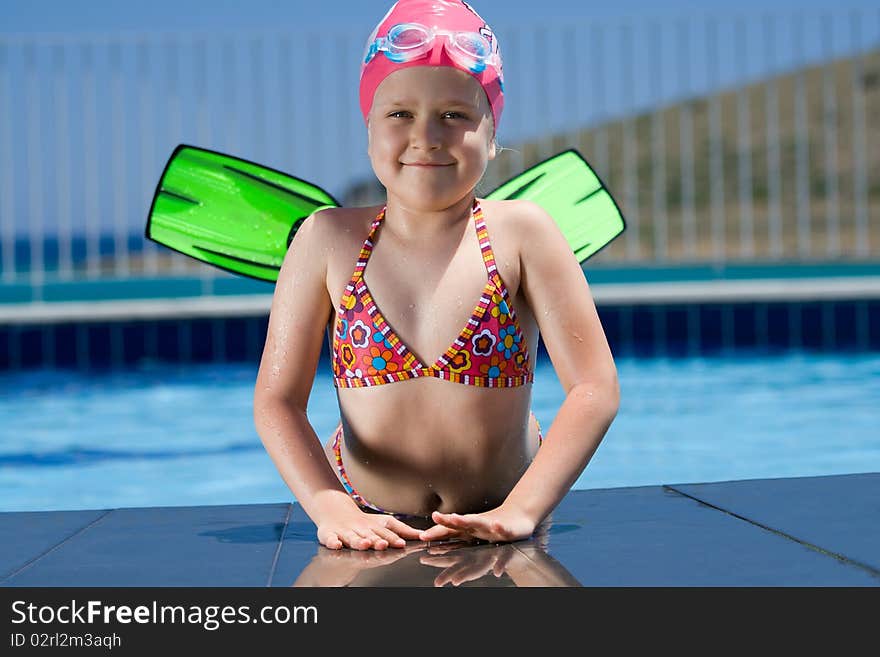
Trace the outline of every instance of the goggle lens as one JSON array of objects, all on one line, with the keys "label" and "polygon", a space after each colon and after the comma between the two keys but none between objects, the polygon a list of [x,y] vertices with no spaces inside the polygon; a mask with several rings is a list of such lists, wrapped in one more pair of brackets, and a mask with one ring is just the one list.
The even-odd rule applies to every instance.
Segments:
[{"label": "goggle lens", "polygon": [[481,35],[474,33],[456,33],[454,36],[454,45],[472,57],[479,59],[485,59],[491,54],[490,46],[486,39]]},{"label": "goggle lens", "polygon": [[369,62],[378,52],[382,52],[391,60],[398,63],[411,60],[421,56],[428,52],[435,38],[439,35],[445,36],[452,47],[448,50],[464,65],[474,72],[481,72],[485,67],[492,54],[490,42],[480,34],[469,32],[439,32],[419,24],[408,23],[393,26],[388,32],[386,37],[377,39],[368,46],[364,61]]},{"label": "goggle lens", "polygon": [[389,32],[387,36],[389,45],[393,48],[404,50],[409,50],[417,47],[426,45],[430,40],[430,35],[426,29],[415,25],[398,25],[393,27]]}]

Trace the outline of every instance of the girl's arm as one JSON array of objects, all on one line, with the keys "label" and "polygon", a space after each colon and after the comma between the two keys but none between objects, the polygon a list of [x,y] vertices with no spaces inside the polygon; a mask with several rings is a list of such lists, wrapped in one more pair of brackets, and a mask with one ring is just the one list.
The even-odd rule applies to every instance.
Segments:
[{"label": "girl's arm", "polygon": [[254,421],[258,434],[283,479],[301,506],[318,527],[318,541],[330,548],[350,547],[383,549],[388,546],[403,547],[403,538],[417,538],[418,532],[393,517],[364,514],[346,493],[332,469],[320,441],[308,420],[306,410],[322,348],[327,323],[332,309],[326,282],[327,247],[333,244],[326,222],[335,220],[320,213],[308,218],[296,233],[280,269],[274,292],[266,339],[254,390]]},{"label": "girl's arm", "polygon": [[615,363],[583,272],[566,240],[551,217],[535,203],[521,201],[513,224],[521,238],[521,286],[537,321],[544,343],[566,396],[534,459],[500,507],[484,513],[463,515],[434,513],[433,518],[437,525],[421,534],[422,541],[464,534],[487,540],[515,540],[529,536],[559,503],[589,462],[617,413],[619,401],[619,390]]}]

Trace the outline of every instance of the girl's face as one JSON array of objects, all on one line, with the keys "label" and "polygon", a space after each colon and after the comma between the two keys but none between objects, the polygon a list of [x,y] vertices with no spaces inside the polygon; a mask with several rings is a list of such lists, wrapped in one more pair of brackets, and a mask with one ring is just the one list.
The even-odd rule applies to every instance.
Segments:
[{"label": "girl's face", "polygon": [[435,211],[450,207],[472,192],[484,173],[489,160],[495,158],[494,129],[489,102],[479,83],[468,74],[450,67],[432,67],[416,66],[396,71],[383,80],[376,90],[368,122],[368,153],[375,173],[388,192],[413,209]]}]

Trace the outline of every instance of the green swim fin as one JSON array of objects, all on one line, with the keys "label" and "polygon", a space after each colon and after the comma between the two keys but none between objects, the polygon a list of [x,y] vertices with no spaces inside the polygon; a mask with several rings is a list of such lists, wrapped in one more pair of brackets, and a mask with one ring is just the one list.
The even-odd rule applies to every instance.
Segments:
[{"label": "green swim fin", "polygon": [[[258,164],[212,151],[182,144],[171,155],[155,191],[146,226],[145,237],[172,249],[236,274],[274,282],[290,242],[302,221],[317,210],[341,205],[329,193],[308,182]],[[536,165],[500,186],[485,198],[492,199],[528,199],[542,206],[556,221],[581,263],[612,241],[625,229],[624,219],[612,197],[582,156],[576,150],[567,150]]]},{"label": "green swim fin", "polygon": [[340,205],[328,192],[308,182],[258,164],[217,152],[181,144],[172,153],[155,190],[144,236],[167,247],[236,274],[275,282],[291,239],[303,220],[320,208]]},{"label": "green swim fin", "polygon": [[581,264],[607,245],[625,230],[625,221],[619,208],[608,190],[578,150],[571,149],[562,152],[532,167],[511,179],[486,196],[487,200],[524,199],[535,202],[551,215],[568,241]]}]

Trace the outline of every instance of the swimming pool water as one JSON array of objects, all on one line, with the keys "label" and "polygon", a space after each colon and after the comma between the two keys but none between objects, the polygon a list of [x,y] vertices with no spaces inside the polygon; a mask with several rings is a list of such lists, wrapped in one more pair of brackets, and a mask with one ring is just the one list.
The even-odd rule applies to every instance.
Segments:
[{"label": "swimming pool water", "polygon": [[[256,366],[236,364],[180,367],[162,364],[115,372],[86,374],[56,369],[0,374],[0,511],[24,511],[283,502],[293,499],[264,450],[252,422],[252,396]],[[654,359],[618,358],[622,399],[619,414],[593,459],[573,488],[601,488],[880,471],[880,354],[791,353],[780,355],[756,354],[706,358]],[[547,357],[537,359],[532,406],[546,434],[564,394]],[[310,401],[308,414],[319,436],[329,436],[339,418],[328,363],[321,364]]]}]

